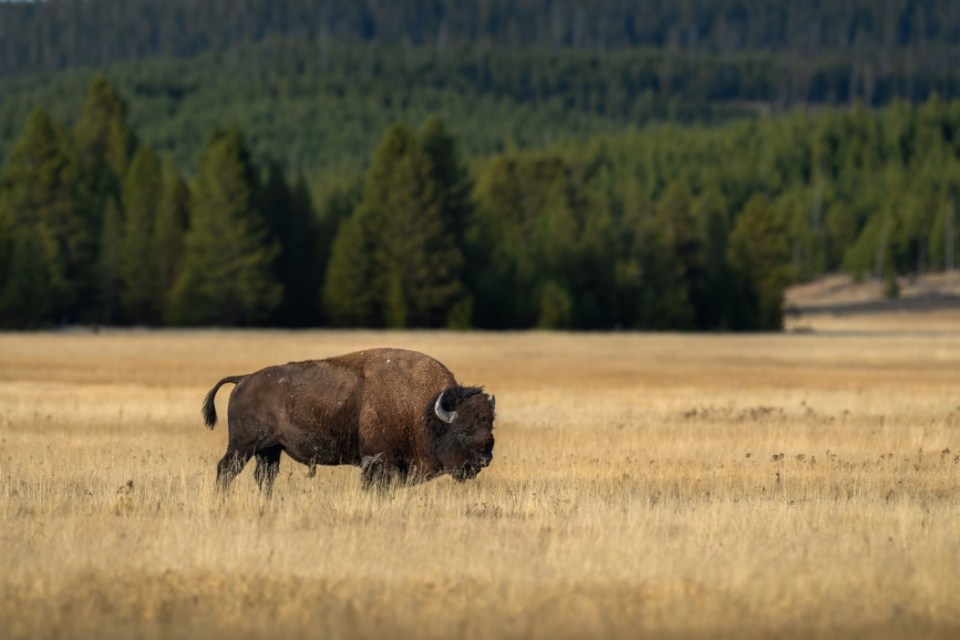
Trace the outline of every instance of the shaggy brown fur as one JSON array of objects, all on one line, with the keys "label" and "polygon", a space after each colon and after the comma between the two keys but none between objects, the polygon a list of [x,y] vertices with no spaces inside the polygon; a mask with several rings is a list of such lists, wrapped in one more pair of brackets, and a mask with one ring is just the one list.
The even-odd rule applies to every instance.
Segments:
[{"label": "shaggy brown fur", "polygon": [[227,451],[218,464],[218,484],[225,489],[252,456],[257,458],[255,478],[268,495],[278,471],[281,451],[310,468],[311,475],[316,465],[360,465],[365,486],[387,482],[395,478],[408,482],[422,481],[447,473],[460,481],[475,477],[492,460],[494,401],[479,388],[460,386],[446,366],[421,353],[399,349],[371,349],[341,356],[268,367],[248,375],[225,377],[207,393],[202,412],[208,428],[216,425],[215,395],[222,384],[235,383],[228,406],[229,441]]}]

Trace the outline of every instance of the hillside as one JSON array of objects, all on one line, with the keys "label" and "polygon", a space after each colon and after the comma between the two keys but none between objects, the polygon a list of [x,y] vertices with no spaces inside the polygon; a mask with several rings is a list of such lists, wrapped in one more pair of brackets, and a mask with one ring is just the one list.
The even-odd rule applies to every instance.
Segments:
[{"label": "hillside", "polygon": [[[417,128],[431,115],[440,115],[456,128],[468,153],[485,156],[511,146],[530,147],[613,132],[642,117],[624,112],[613,116],[577,106],[576,94],[550,86],[533,95],[520,75],[538,62],[532,57],[517,65],[509,53],[490,53],[475,61],[468,51],[445,62],[436,60],[429,49],[367,49],[354,46],[321,47],[303,42],[272,42],[242,47],[226,54],[210,53],[189,60],[167,59],[111,64],[106,73],[128,101],[131,125],[158,150],[171,155],[180,166],[191,167],[210,129],[234,124],[246,133],[253,153],[260,161],[275,160],[290,168],[310,171],[362,167],[385,129],[398,121]],[[88,68],[0,80],[0,162],[33,107],[42,106],[62,122],[74,123],[94,70]],[[497,77],[496,82],[477,77],[483,69]],[[565,61],[573,69],[582,62],[572,59]]]},{"label": "hillside", "polygon": [[839,315],[891,311],[933,311],[943,309],[960,309],[960,274],[955,272],[927,274],[919,277],[898,277],[899,295],[890,298],[885,292],[887,285],[883,280],[877,279],[856,280],[847,275],[832,275],[819,278],[811,282],[789,287],[785,293],[785,305],[789,313],[795,313],[800,315],[829,314]]},{"label": "hillside", "polygon": [[455,3],[279,0],[271,3],[256,1],[51,0],[33,3],[0,3],[0,164],[33,107],[42,106],[60,120],[70,124],[94,71],[105,71],[129,102],[132,125],[155,147],[189,167],[211,127],[235,124],[246,132],[255,157],[306,170],[364,166],[384,129],[397,121],[416,128],[436,113],[457,131],[468,154],[484,156],[510,148],[534,148],[668,122],[708,124],[804,108],[861,104],[880,107],[898,99],[921,103],[934,93],[947,100],[960,95],[960,16],[954,2],[844,0],[815,7],[779,0],[698,0],[678,6],[647,0],[635,3],[570,1]]},{"label": "hillside", "polygon": [[803,3],[786,0],[692,0],[670,4],[655,0],[488,0],[478,3],[413,0],[205,0],[165,0],[47,0],[43,2],[0,3],[0,74],[15,75],[42,69],[60,69],[161,57],[187,58],[274,39],[303,39],[313,42],[345,41],[378,46],[427,46],[442,54],[448,47],[475,44],[497,49],[570,49],[599,52],[646,48],[711,57],[765,52],[781,56],[784,85],[794,91],[793,101],[804,101],[804,90],[815,90],[824,80],[814,72],[829,58],[845,58],[842,66],[852,71],[851,88],[868,100],[889,98],[888,79],[899,76],[906,82],[898,87],[909,98],[925,96],[933,78],[950,76],[958,57],[960,8],[951,0],[837,0],[827,3]]},{"label": "hillside", "polygon": [[880,278],[857,281],[846,275],[833,275],[788,288],[785,293],[785,325],[788,330],[802,332],[924,332],[928,333],[955,332],[960,325],[960,273],[929,273],[921,277],[898,277],[899,295],[893,299],[885,295],[886,284]]}]

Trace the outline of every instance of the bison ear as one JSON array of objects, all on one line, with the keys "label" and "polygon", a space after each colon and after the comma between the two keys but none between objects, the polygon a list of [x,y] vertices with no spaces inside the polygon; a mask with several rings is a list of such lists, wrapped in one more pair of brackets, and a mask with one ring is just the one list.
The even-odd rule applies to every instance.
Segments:
[{"label": "bison ear", "polygon": [[490,401],[490,405],[491,411],[495,411],[496,404],[496,400],[495,395],[492,395]]},{"label": "bison ear", "polygon": [[443,408],[444,398],[446,391],[442,391],[438,396],[434,405],[434,413],[442,422],[449,424],[455,420],[457,413],[455,410],[447,410]]}]

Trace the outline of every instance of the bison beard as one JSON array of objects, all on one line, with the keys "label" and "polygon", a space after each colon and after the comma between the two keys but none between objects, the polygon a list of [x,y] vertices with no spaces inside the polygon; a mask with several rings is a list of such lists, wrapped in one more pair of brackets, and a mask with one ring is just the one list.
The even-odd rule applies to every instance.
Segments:
[{"label": "bison beard", "polygon": [[312,476],[316,465],[359,465],[364,487],[381,486],[396,480],[409,484],[448,474],[460,482],[473,478],[492,461],[495,400],[480,388],[460,386],[445,365],[421,353],[398,349],[374,349],[331,358],[269,367],[247,375],[225,377],[208,392],[201,411],[208,428],[216,424],[215,396],[222,384],[235,383],[228,405],[229,447],[217,467],[218,486],[224,490],[252,456],[258,460],[254,478],[268,496],[279,469],[281,451],[308,467]]}]

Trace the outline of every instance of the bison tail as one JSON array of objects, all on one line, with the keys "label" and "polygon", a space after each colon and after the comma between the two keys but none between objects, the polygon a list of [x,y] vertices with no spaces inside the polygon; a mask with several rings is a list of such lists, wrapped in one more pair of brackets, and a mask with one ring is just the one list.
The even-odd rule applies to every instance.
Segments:
[{"label": "bison tail", "polygon": [[222,379],[208,392],[202,406],[202,413],[206,426],[211,430],[216,424],[217,420],[217,416],[215,404],[215,397],[217,392],[222,385],[228,383],[237,383],[242,380],[245,376],[230,376]]}]

